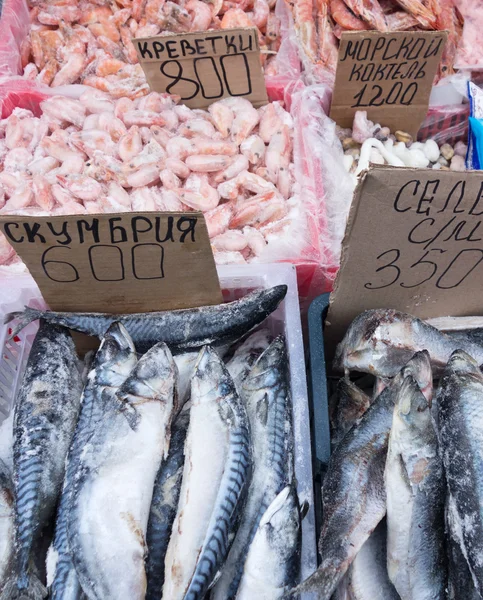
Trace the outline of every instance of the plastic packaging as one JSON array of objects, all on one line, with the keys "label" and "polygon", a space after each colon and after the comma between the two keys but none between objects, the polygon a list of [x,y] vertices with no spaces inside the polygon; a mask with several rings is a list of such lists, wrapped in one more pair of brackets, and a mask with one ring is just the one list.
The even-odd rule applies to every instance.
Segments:
[{"label": "plastic packaging", "polygon": [[468,140],[468,147],[466,159],[466,165],[468,169],[472,169],[479,170],[483,168],[483,90],[470,81],[468,84],[468,95],[470,103],[469,131]]},{"label": "plastic packaging", "polygon": [[[289,373],[293,403],[293,421],[295,441],[295,471],[300,500],[309,502],[309,511],[302,523],[302,538],[301,579],[308,577],[316,569],[316,548],[309,415],[303,344],[295,270],[293,266],[272,264],[264,266],[249,266],[239,265],[218,267],[218,273],[226,302],[234,300],[257,288],[266,288],[282,284],[288,285],[288,292],[282,305],[267,319],[266,324],[274,335],[285,334],[289,358]],[[13,342],[7,342],[9,326],[0,325],[0,347],[2,351],[0,362],[0,422],[6,417],[13,405],[36,330],[36,324],[32,324],[20,332]],[[29,275],[8,278],[0,291],[0,323],[6,313],[15,310],[21,310],[25,303],[40,308],[45,307],[38,288]]]}]

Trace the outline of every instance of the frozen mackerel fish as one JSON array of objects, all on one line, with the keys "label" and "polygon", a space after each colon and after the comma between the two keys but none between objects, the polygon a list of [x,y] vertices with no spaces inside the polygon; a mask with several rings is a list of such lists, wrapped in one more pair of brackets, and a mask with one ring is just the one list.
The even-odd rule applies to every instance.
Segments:
[{"label": "frozen mackerel fish", "polygon": [[305,592],[314,592],[319,600],[329,600],[358,552],[386,513],[386,495],[384,483],[384,472],[389,436],[392,424],[394,407],[402,383],[408,375],[414,376],[421,388],[430,388],[432,380],[428,354],[424,352],[418,352],[414,356],[371,405],[362,418],[358,426],[354,426],[344,437],[331,456],[322,489],[322,498],[324,519],[319,540],[319,550],[322,561],[316,572],[293,590],[290,597]]},{"label": "frozen mackerel fish", "polygon": [[14,411],[14,471],[16,564],[0,596],[1,600],[25,599],[36,600],[45,597],[45,589],[38,577],[33,562],[39,558],[37,546],[45,527],[53,517],[57,501],[61,492],[65,469],[65,463],[78,415],[82,388],[78,360],[73,341],[68,331],[62,327],[42,321],[33,344]]},{"label": "frozen mackerel fish", "polygon": [[246,491],[252,459],[247,414],[228,371],[215,351],[206,346],[201,352],[192,382],[190,422],[185,447],[185,460],[180,498],[165,561],[165,580],[162,597],[172,600],[200,600],[204,598],[217,572],[225,561],[236,524],[237,517]]},{"label": "frozen mackerel fish", "polygon": [[387,504],[387,564],[389,576],[402,600],[424,599],[433,600],[445,600],[447,583],[444,510],[445,496],[445,485],[442,461],[439,451],[436,432],[431,415],[431,410],[415,379],[410,374],[405,377],[398,393],[390,436],[385,472],[385,480]]},{"label": "frozen mackerel fish", "polygon": [[338,383],[336,392],[337,400],[337,405],[334,409],[331,419],[332,433],[332,443],[336,446],[353,426],[359,423],[371,403],[371,398],[366,394],[354,383],[348,378],[341,378]]},{"label": "frozen mackerel fish", "polygon": [[76,571],[88,599],[105,600],[119,599],[144,600],[146,592],[146,577],[144,561],[146,549],[145,539],[155,479],[162,460],[168,453],[172,415],[176,407],[176,383],[177,371],[170,352],[164,343],[159,343],[142,356],[124,382],[106,404],[103,419],[97,425],[90,441],[85,447],[79,462],[68,525],[68,540]]},{"label": "frozen mackerel fish", "polygon": [[445,334],[416,317],[390,309],[367,310],[356,317],[349,327],[344,338],[337,348],[334,365],[341,370],[354,370],[371,373],[378,377],[394,377],[415,352],[426,349],[429,353],[432,367],[436,375],[442,372],[452,353],[458,349],[462,349],[475,359],[479,364],[483,364],[483,346],[476,343],[469,337],[459,336],[455,338]]},{"label": "frozen mackerel fish", "polygon": [[251,369],[262,352],[268,348],[271,338],[269,331],[265,329],[260,329],[252,334],[238,346],[233,355],[226,365],[229,372],[238,390],[241,390],[241,386],[248,375]]},{"label": "frozen mackerel fish", "polygon": [[384,519],[376,528],[361,548],[338,587],[332,600],[401,600],[389,578],[387,571],[387,554],[386,543],[387,531]]},{"label": "frozen mackerel fish", "polygon": [[298,579],[300,567],[301,533],[301,514],[296,489],[293,484],[284,488],[275,498],[263,514],[248,552],[241,581],[236,598],[240,600],[278,600],[284,597],[285,593],[294,587]]},{"label": "frozen mackerel fish", "polygon": [[122,323],[132,338],[138,351],[143,352],[162,340],[174,351],[179,352],[198,349],[205,345],[223,346],[235,342],[261,322],[276,309],[287,293],[287,286],[279,285],[268,289],[256,290],[238,300],[228,303],[203,307],[170,311],[118,315],[98,313],[67,313],[48,311],[42,311],[28,307],[23,311],[7,314],[6,323],[16,318],[21,321],[14,329],[13,336],[29,323],[37,319],[42,318],[51,323],[56,323],[86,334],[102,338],[110,324],[116,321]]},{"label": "frozen mackerel fish", "polygon": [[124,327],[118,323],[113,323],[108,329],[92,362],[83,392],[80,412],[67,460],[64,484],[57,514],[54,539],[48,554],[47,567],[47,576],[51,600],[80,600],[85,598],[75,569],[69,544],[67,528],[70,517],[71,504],[77,479],[77,474],[81,467],[81,457],[91,438],[95,434],[97,426],[102,422],[106,405],[109,401],[109,395],[114,393],[125,380],[137,362],[134,346]]},{"label": "frozen mackerel fish", "polygon": [[462,554],[465,558],[476,589],[483,596],[483,411],[483,376],[476,361],[463,351],[455,351],[451,357],[442,377],[437,397],[439,410],[440,442],[448,489],[447,519],[450,531],[450,537],[458,544]]},{"label": "frozen mackerel fish", "polygon": [[213,589],[212,600],[231,600],[235,598],[242,575],[246,556],[263,514],[279,492],[293,480],[293,436],[291,420],[292,405],[287,378],[288,362],[284,337],[278,336],[259,358],[242,385],[241,395],[247,409],[251,432],[253,452],[253,472],[244,509],[241,515],[239,527],[218,581]]},{"label": "frozen mackerel fish", "polygon": [[147,587],[146,600],[161,600],[164,581],[164,568],[165,558],[173,524],[176,514],[181,487],[184,462],[184,448],[190,414],[190,406],[186,404],[172,426],[169,452],[167,458],[161,465],[156,478],[148,523],[146,539],[147,547],[146,569],[147,577]]},{"label": "frozen mackerel fish", "polygon": [[11,571],[14,552],[14,507],[13,484],[10,473],[4,462],[0,458],[0,591],[2,590],[7,576]]}]

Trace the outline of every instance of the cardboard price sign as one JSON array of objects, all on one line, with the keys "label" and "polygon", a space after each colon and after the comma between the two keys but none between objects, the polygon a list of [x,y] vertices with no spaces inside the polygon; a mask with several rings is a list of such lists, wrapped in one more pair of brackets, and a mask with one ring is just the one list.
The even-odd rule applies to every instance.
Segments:
[{"label": "cardboard price sign", "polygon": [[400,130],[408,131],[414,138],[427,113],[432,85],[447,37],[447,32],[420,31],[383,33],[373,31],[355,32],[343,32],[339,51],[335,85],[330,115],[341,127],[352,127],[353,118],[356,111],[366,109],[369,119],[382,125],[390,127],[392,131]]},{"label": "cardboard price sign", "polygon": [[341,266],[332,295],[328,318],[329,340],[339,342],[351,321],[364,310],[376,308],[394,308],[423,318],[447,316],[483,315],[483,171],[459,172],[377,167],[367,172],[355,192],[343,244]]},{"label": "cardboard price sign", "polygon": [[132,213],[46,217],[30,217],[0,216],[0,226],[9,241],[26,264],[37,283],[46,302],[52,310],[89,312],[128,313],[175,309],[222,303],[221,291],[204,218],[201,213],[150,213]]},{"label": "cardboard price sign", "polygon": [[258,41],[258,33],[256,28],[239,28],[216,31],[200,32],[133,39],[140,63],[145,73],[151,89],[157,92],[166,92],[180,96],[183,103],[192,108],[205,108],[217,100],[230,96],[241,97],[251,101],[257,108],[268,102],[264,78],[260,61],[260,51]]}]

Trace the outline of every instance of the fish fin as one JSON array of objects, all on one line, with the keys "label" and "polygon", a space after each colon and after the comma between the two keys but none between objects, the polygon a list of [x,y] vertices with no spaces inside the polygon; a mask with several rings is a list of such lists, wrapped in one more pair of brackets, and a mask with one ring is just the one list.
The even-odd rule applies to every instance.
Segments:
[{"label": "fish fin", "polygon": [[308,501],[305,501],[301,504],[300,509],[300,520],[302,521],[306,516],[309,510],[310,506]]},{"label": "fish fin", "polygon": [[290,590],[283,596],[283,600],[297,600],[301,594],[310,593],[315,593],[318,600],[330,600],[331,597],[344,573],[334,573],[330,568],[326,569],[319,567],[315,572],[304,581]]},{"label": "fish fin", "polygon": [[2,592],[0,596],[0,600],[42,600],[47,597],[47,590],[35,574],[30,573],[28,581],[28,588],[19,589],[18,586],[19,579],[17,577],[13,577],[6,581]]},{"label": "fish fin", "polygon": [[13,329],[12,333],[9,339],[11,339],[15,336],[25,327],[32,322],[42,317],[43,312],[37,309],[26,306],[24,311],[20,311],[8,313],[5,318],[4,323],[6,324],[10,322],[15,319],[20,321]]}]

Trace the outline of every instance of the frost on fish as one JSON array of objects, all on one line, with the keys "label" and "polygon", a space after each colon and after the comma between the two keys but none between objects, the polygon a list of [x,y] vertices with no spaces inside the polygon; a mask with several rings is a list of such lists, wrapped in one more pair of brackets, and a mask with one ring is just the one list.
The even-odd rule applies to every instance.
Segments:
[{"label": "frost on fish", "polygon": [[51,519],[61,490],[67,453],[73,435],[79,408],[81,392],[81,380],[77,365],[78,361],[71,336],[64,328],[41,321],[40,326],[32,346],[21,388],[16,402],[14,418],[14,464],[16,544],[16,569],[0,597],[4,600],[16,598],[41,598],[44,590],[33,565],[34,561],[39,559],[38,548],[42,532]]},{"label": "frost on fish", "polygon": [[14,507],[13,484],[10,471],[0,458],[0,593],[8,575],[11,571],[14,552]]},{"label": "frost on fish", "polygon": [[251,460],[251,453],[247,415],[230,376],[218,355],[213,349],[206,347],[201,351],[191,389],[191,415],[185,446],[185,459],[179,504],[165,560],[165,582],[163,590],[163,597],[172,599],[201,600],[205,595],[218,570],[226,559],[236,520],[247,487]]},{"label": "frost on fish", "polygon": [[83,392],[80,411],[72,443],[68,455],[63,489],[57,515],[54,539],[48,555],[47,572],[49,589],[51,600],[82,600],[84,596],[71,555],[67,534],[67,527],[70,517],[70,510],[80,464],[80,458],[99,424],[104,417],[105,405],[110,393],[114,392],[125,379],[136,363],[135,347],[122,324],[114,323],[109,328],[101,342],[100,347],[90,363],[91,368],[86,377],[86,384]]},{"label": "frost on fish", "polygon": [[21,329],[34,320],[42,318],[50,322],[63,325],[71,329],[102,338],[111,323],[117,321],[123,323],[140,353],[145,351],[160,341],[165,342],[173,351],[180,352],[198,349],[207,344],[222,346],[235,342],[260,323],[277,308],[286,295],[287,286],[280,285],[267,289],[257,290],[232,303],[171,311],[116,315],[97,313],[62,313],[50,311],[42,311],[28,307],[22,312],[10,313],[6,318],[6,322],[16,319],[21,320],[11,335],[16,335]]},{"label": "frost on fish", "polygon": [[245,564],[243,576],[236,596],[237,600],[277,600],[283,598],[286,592],[294,586],[297,580],[300,568],[301,522],[299,505],[295,487],[291,485],[284,488],[275,498],[263,514],[249,549]]},{"label": "frost on fish", "polygon": [[351,323],[342,341],[337,348],[334,364],[338,369],[353,370],[371,373],[380,377],[394,377],[416,351],[428,350],[431,360],[431,365],[436,374],[442,371],[451,355],[456,349],[462,349],[473,357],[479,364],[483,364],[483,346],[475,342],[468,336],[451,337],[413,316],[390,309],[377,309],[363,312]]},{"label": "frost on fish", "polygon": [[448,524],[451,536],[459,545],[461,553],[465,558],[476,589],[482,595],[483,591],[483,419],[481,408],[483,401],[483,377],[476,361],[463,351],[455,351],[451,357],[441,380],[437,398],[439,410],[440,441],[449,495],[448,510]]},{"label": "frost on fish", "polygon": [[411,374],[407,374],[398,392],[394,413],[385,472],[387,506],[388,550],[387,561],[389,576],[402,599],[421,598],[433,598],[443,600],[446,596],[447,576],[446,555],[444,545],[444,505],[445,489],[442,464],[429,404]]},{"label": "frost on fish", "polygon": [[277,337],[260,357],[242,385],[242,397],[246,405],[251,431],[253,450],[253,472],[244,509],[240,519],[240,524],[220,577],[214,588],[212,595],[214,600],[224,600],[235,598],[242,575],[244,562],[251,542],[264,512],[280,491],[293,479],[293,434],[291,422],[291,414],[292,406],[287,378],[288,364],[284,337]]},{"label": "frost on fish", "polygon": [[371,399],[351,381],[347,378],[342,378],[338,383],[336,395],[337,399],[337,407],[333,409],[333,414],[331,418],[332,434],[331,439],[334,445],[337,445],[348,431],[355,425],[359,423],[362,417],[370,405]]},{"label": "frost on fish", "polygon": [[248,375],[252,367],[258,358],[269,345],[271,338],[269,331],[265,329],[260,329],[252,334],[237,347],[233,355],[227,364],[227,368],[238,390]]},{"label": "frost on fish", "polygon": [[386,541],[387,533],[386,524],[383,520],[376,528],[361,548],[338,587],[336,594],[336,600],[400,600],[400,597],[389,579],[387,571],[387,554]]},{"label": "frost on fish", "polygon": [[12,409],[9,414],[0,424],[0,459],[9,471],[13,473],[13,422],[14,412]]},{"label": "frost on fish", "polygon": [[89,597],[103,599],[119,598],[144,599],[146,591],[146,578],[144,562],[146,547],[145,538],[155,478],[163,457],[168,449],[172,415],[176,407],[176,387],[177,370],[167,346],[162,342],[153,347],[142,357],[116,392],[112,389],[102,418],[95,428],[90,440],[81,453],[76,473],[76,479],[67,529],[69,546],[80,582]]},{"label": "frost on fish", "polygon": [[415,355],[366,411],[359,424],[348,432],[331,456],[322,489],[323,521],[319,542],[319,552],[322,558],[321,564],[315,573],[293,590],[292,594],[316,591],[320,600],[329,600],[357,553],[386,513],[386,495],[384,485],[384,471],[390,430],[392,423],[394,406],[401,383],[408,374],[413,375],[421,389],[427,390],[431,385],[432,376],[427,352],[420,352]]},{"label": "frost on fish", "polygon": [[172,427],[170,447],[167,459],[162,464],[156,477],[151,505],[146,537],[147,547],[146,570],[147,578],[147,587],[146,600],[161,600],[164,581],[164,562],[173,523],[176,514],[181,486],[184,461],[184,446],[189,420],[190,410],[187,406],[178,416]]}]

